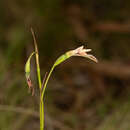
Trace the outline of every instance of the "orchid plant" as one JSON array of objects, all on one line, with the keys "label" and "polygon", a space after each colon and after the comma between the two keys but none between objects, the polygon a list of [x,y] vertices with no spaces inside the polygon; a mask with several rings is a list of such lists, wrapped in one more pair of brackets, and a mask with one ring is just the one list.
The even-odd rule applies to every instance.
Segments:
[{"label": "orchid plant", "polygon": [[73,56],[79,56],[84,57],[90,59],[95,62],[97,63],[99,61],[92,55],[87,53],[91,51],[91,49],[84,49],[84,47],[83,46],[76,48],[78,49],[71,50],[65,53],[58,58],[53,65],[49,73],[48,72],[48,76],[47,73],[43,79],[43,81],[42,83],[40,71],[39,58],[39,54],[36,40],[35,35],[33,29],[31,29],[32,34],[34,42],[35,50],[36,51],[32,52],[27,61],[25,65],[25,73],[27,82],[29,89],[32,93],[33,96],[34,94],[34,88],[30,77],[30,73],[31,69],[30,64],[32,56],[35,55],[36,59],[37,72],[37,76],[39,85],[40,95],[39,112],[40,110],[40,130],[44,130],[44,96],[47,85],[47,84],[52,73],[55,67],[57,66],[69,58]]}]

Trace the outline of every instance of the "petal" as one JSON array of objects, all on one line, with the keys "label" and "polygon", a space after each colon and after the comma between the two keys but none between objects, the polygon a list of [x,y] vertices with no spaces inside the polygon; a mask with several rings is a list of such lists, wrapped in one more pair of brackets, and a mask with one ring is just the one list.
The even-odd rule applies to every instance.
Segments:
[{"label": "petal", "polygon": [[78,51],[78,52],[83,50],[83,47],[85,46],[81,46],[77,48],[76,51]]},{"label": "petal", "polygon": [[88,52],[92,51],[92,49],[83,49],[83,52]]},{"label": "petal", "polygon": [[96,62],[97,64],[98,61],[95,56],[94,56],[90,54],[85,55],[87,56],[83,56],[90,59]]},{"label": "petal", "polygon": [[88,54],[86,52],[82,51],[82,52],[78,54],[81,56],[87,56]]}]

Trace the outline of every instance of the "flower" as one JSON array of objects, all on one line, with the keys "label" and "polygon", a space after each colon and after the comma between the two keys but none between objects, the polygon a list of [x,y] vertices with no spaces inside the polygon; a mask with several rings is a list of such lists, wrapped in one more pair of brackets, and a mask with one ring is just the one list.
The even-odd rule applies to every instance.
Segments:
[{"label": "flower", "polygon": [[29,91],[32,91],[32,95],[34,95],[34,90],[32,82],[30,78],[30,74],[31,68],[30,64],[32,56],[36,53],[34,52],[32,53],[31,54],[28,59],[25,65],[25,73],[26,79],[29,89]]},{"label": "flower", "polygon": [[91,59],[92,60],[97,63],[99,61],[96,59],[97,58],[92,55],[87,53],[91,51],[91,49],[84,49],[82,45],[81,47],[76,48],[78,49],[71,50],[65,53],[58,58],[54,64],[54,66],[56,66],[60,64],[64,61],[73,56],[79,56]]},{"label": "flower", "polygon": [[91,51],[91,49],[84,49],[84,46],[80,46],[82,47],[78,47],[77,49],[69,51],[68,53],[67,51],[67,55],[71,56],[69,57],[74,56],[79,56],[91,59],[92,60],[97,63],[98,61],[95,56],[94,56],[90,54],[87,53]]}]

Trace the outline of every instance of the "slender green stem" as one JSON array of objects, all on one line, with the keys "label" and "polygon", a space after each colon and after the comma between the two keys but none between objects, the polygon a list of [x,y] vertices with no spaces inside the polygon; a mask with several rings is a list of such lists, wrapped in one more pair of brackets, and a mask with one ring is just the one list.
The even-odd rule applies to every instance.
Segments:
[{"label": "slender green stem", "polygon": [[43,100],[40,100],[40,130],[44,130],[44,104]]},{"label": "slender green stem", "polygon": [[[45,81],[45,85],[43,82],[44,87],[43,85],[43,90],[41,90],[41,91],[40,95],[41,93],[40,98],[41,96],[40,101],[40,115],[41,119],[40,124],[40,130],[44,130],[44,100],[43,99],[44,95],[47,85],[47,84],[52,73],[55,67],[55,64],[54,64],[51,69]],[[42,89],[42,88],[41,87],[41,89]]]},{"label": "slender green stem", "polygon": [[31,30],[34,42],[35,50],[36,54],[35,57],[36,55],[36,59],[37,71],[37,75],[39,84],[39,88],[40,90],[42,85],[41,78],[40,70],[39,59],[39,54],[36,40],[34,32],[32,28],[31,29]]},{"label": "slender green stem", "polygon": [[43,85],[43,91],[41,86],[40,97],[40,130],[44,130],[44,100],[43,99],[44,95],[47,85],[47,84],[52,73],[55,67],[55,64],[54,64],[51,69],[45,81],[45,85],[43,82],[44,87]]},{"label": "slender green stem", "polygon": [[47,77],[42,91],[41,96],[41,100],[43,100],[44,95],[47,85],[47,84],[52,73],[55,67],[55,64],[54,64],[51,69]]},{"label": "slender green stem", "polygon": [[40,92],[40,107],[39,105],[40,109],[39,107],[40,111],[39,109],[40,113],[40,130],[44,130],[44,103],[41,97],[42,85],[41,78],[40,69],[39,60],[39,56],[37,44],[34,32],[32,28],[31,29],[31,30],[34,42],[35,49],[36,55],[36,59],[37,73],[38,80]]}]

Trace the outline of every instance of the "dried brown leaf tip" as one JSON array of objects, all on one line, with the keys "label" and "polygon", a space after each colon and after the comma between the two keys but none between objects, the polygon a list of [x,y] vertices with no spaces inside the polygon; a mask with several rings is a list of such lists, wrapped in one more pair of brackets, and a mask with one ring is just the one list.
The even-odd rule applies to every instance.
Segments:
[{"label": "dried brown leaf tip", "polygon": [[34,93],[34,88],[31,80],[28,76],[27,81],[27,83],[29,88],[29,92],[31,92],[33,97]]},{"label": "dried brown leaf tip", "polygon": [[95,56],[94,56],[90,54],[87,53],[91,51],[91,49],[84,49],[84,46],[80,46],[82,47],[79,47],[75,49],[68,52],[66,53],[70,56],[79,56],[83,57],[88,58],[94,61],[94,62],[98,62],[98,61]]}]

